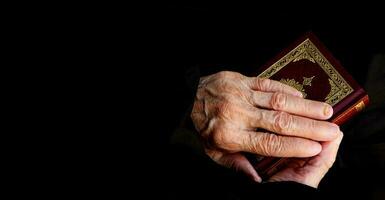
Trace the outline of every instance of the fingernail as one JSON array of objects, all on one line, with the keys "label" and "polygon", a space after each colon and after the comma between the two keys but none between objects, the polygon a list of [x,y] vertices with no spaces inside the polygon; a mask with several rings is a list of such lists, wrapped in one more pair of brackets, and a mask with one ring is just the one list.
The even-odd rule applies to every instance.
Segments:
[{"label": "fingernail", "polygon": [[328,117],[331,117],[333,113],[333,110],[331,106],[327,104],[325,104],[324,109],[324,115]]}]

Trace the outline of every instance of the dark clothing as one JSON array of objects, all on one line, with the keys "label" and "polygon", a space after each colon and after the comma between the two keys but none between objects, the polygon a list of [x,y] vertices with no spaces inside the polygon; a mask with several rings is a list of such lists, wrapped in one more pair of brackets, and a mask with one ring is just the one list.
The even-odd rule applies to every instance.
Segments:
[{"label": "dark clothing", "polygon": [[[274,199],[290,198],[301,199],[316,199],[320,198],[320,193],[315,189],[311,187],[294,182],[287,182],[265,183],[260,184],[253,182],[247,177],[230,169],[225,168],[212,161],[199,147],[198,141],[195,137],[196,133],[193,133],[186,129],[178,129],[174,134],[169,149],[167,162],[169,167],[167,171],[169,176],[168,183],[170,184],[167,192],[170,199],[265,199],[263,198]],[[182,145],[180,141],[185,141]]]}]

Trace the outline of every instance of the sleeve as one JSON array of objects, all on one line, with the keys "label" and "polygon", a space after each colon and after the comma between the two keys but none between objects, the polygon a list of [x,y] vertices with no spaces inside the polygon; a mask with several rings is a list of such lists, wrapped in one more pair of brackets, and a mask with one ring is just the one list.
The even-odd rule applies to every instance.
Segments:
[{"label": "sleeve", "polygon": [[316,189],[309,186],[294,182],[273,182],[271,183],[267,183],[256,185],[252,188],[249,188],[249,190],[242,194],[247,194],[241,197],[243,199],[255,199],[252,197],[261,196],[271,199],[281,199],[279,200],[286,199],[307,200],[320,199],[320,192]]}]

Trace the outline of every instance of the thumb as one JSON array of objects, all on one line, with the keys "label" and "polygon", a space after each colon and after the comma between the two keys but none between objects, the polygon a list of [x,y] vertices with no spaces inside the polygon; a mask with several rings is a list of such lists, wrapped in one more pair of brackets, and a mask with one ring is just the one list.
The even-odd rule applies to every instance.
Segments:
[{"label": "thumb", "polygon": [[331,141],[324,142],[322,143],[322,147],[323,149],[319,155],[320,159],[319,159],[327,168],[327,170],[332,167],[336,159],[339,147],[343,137],[343,133],[341,132],[340,132],[337,138]]},{"label": "thumb", "polygon": [[221,164],[227,167],[235,169],[237,171],[241,171],[253,180],[259,183],[263,180],[261,178],[258,174],[254,168],[245,156],[240,153],[234,153],[232,154],[227,154],[222,156],[218,161]]}]

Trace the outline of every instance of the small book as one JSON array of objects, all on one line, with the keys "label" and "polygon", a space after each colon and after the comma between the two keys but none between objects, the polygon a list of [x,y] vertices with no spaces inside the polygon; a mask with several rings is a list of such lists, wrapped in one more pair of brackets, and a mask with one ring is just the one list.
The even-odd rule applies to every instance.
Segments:
[{"label": "small book", "polygon": [[[341,125],[365,108],[369,104],[369,99],[367,93],[363,89],[342,66],[316,37],[313,33],[309,32],[295,42],[288,48],[284,50],[269,62],[257,72],[258,77],[276,80],[293,87],[302,93],[305,99],[309,99],[326,102],[332,106],[334,112],[332,117],[328,121]],[[287,158],[281,158],[265,157],[258,159],[258,162],[253,162],[257,171],[262,178],[268,178],[283,167]]]}]

